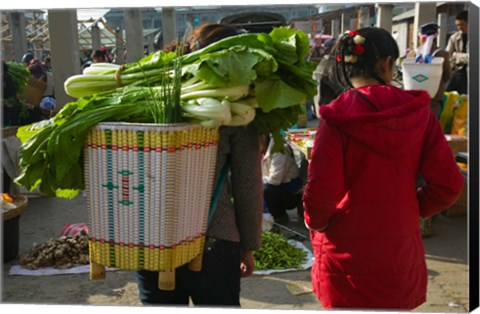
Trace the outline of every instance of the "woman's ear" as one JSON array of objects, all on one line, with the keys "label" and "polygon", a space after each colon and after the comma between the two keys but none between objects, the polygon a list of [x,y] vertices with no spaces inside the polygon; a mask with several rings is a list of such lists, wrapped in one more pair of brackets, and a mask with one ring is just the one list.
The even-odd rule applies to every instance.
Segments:
[{"label": "woman's ear", "polygon": [[384,80],[386,84],[390,84],[392,80],[395,73],[395,61],[392,56],[388,56],[378,60],[375,69],[376,67],[376,73]]},{"label": "woman's ear", "polygon": [[387,56],[387,57],[382,58],[377,61],[377,69],[379,72],[379,73],[383,74],[389,71],[391,71],[391,62],[392,58],[391,56]]}]

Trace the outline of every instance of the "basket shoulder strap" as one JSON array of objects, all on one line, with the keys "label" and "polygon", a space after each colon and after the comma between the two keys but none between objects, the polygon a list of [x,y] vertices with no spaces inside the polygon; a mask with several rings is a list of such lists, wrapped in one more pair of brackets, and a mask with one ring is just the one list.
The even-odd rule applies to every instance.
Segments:
[{"label": "basket shoulder strap", "polygon": [[442,49],[440,48],[437,49],[432,53],[432,57],[434,57],[437,53],[438,52]]},{"label": "basket shoulder strap", "polygon": [[215,187],[214,193],[212,198],[209,210],[208,221],[209,225],[212,218],[222,190],[226,180],[226,178],[229,172],[230,168],[230,160],[228,156],[221,170],[219,179],[216,186]]}]

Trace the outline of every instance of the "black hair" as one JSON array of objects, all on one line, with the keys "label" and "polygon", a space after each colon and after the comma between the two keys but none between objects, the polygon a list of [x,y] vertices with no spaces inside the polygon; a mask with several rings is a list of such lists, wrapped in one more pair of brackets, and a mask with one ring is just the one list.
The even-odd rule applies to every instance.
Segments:
[{"label": "black hair", "polygon": [[103,58],[106,62],[107,58],[105,52],[104,52],[101,50],[96,50],[92,53],[91,57],[94,58]]},{"label": "black hair", "polygon": [[28,65],[29,62],[34,59],[34,55],[31,53],[27,53],[25,54],[24,54],[22,58],[22,62]]},{"label": "black hair", "polygon": [[332,53],[334,46],[335,48],[335,42],[336,44],[337,38],[335,37],[333,37],[326,40],[323,45],[324,45],[324,53],[328,55],[329,55]]},{"label": "black hair", "polygon": [[426,35],[429,36],[438,33],[439,27],[439,25],[435,23],[428,23],[420,26],[420,32],[422,35]]},{"label": "black hair", "polygon": [[468,11],[462,11],[457,14],[455,19],[458,20],[463,20],[468,22]]},{"label": "black hair", "polygon": [[[375,72],[375,66],[378,60],[387,57],[392,57],[391,64],[392,67],[395,61],[399,56],[399,50],[396,42],[389,32],[381,28],[373,27],[365,27],[354,32],[350,31],[347,32],[339,38],[334,49],[336,60],[336,71],[337,77],[342,84],[353,88],[350,78],[357,76],[365,76],[373,78],[382,84],[386,84]],[[357,34],[364,38],[364,42],[360,44],[356,44],[354,39]]]}]

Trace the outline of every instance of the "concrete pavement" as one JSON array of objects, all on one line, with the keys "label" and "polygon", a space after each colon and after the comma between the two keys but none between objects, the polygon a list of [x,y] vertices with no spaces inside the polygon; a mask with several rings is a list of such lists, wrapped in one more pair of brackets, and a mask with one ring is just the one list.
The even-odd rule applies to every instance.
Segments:
[{"label": "concrete pavement", "polygon": [[[107,305],[139,305],[138,292],[133,274],[127,271],[109,272],[106,280],[90,281],[87,274],[71,275],[64,275],[62,281],[75,284],[56,285],[57,276],[34,277],[28,276],[7,276],[10,267],[18,263],[18,259],[3,265],[3,279],[2,302],[28,304],[84,304]],[[429,276],[428,301],[414,311],[416,312],[468,312],[468,267],[467,216],[449,217],[440,214],[433,223],[433,235],[424,239]],[[310,270],[264,275],[256,275],[242,280],[242,307],[252,309],[280,309],[318,310],[322,307],[313,293],[294,296],[286,289],[287,285],[294,284],[310,288]],[[33,243],[42,243],[52,237],[57,237],[62,228],[68,223],[86,222],[86,207],[85,198],[80,196],[73,200],[38,198],[30,199],[30,204],[20,218],[20,254],[27,252]],[[308,234],[302,222],[295,221],[296,211],[289,211],[293,218],[286,226],[306,235]],[[304,244],[310,248],[310,243],[306,240]],[[294,234],[285,232],[288,237]]]}]

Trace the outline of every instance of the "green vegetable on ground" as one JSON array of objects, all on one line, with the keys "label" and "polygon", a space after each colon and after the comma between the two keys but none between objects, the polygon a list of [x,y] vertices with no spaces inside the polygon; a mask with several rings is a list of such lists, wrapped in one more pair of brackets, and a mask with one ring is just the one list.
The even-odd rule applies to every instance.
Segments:
[{"label": "green vegetable on ground", "polygon": [[264,231],[262,234],[262,244],[260,249],[254,252],[255,268],[257,270],[274,270],[295,269],[302,268],[302,264],[306,261],[307,253],[299,248],[296,247],[288,242],[287,238],[281,234],[270,231]]}]

